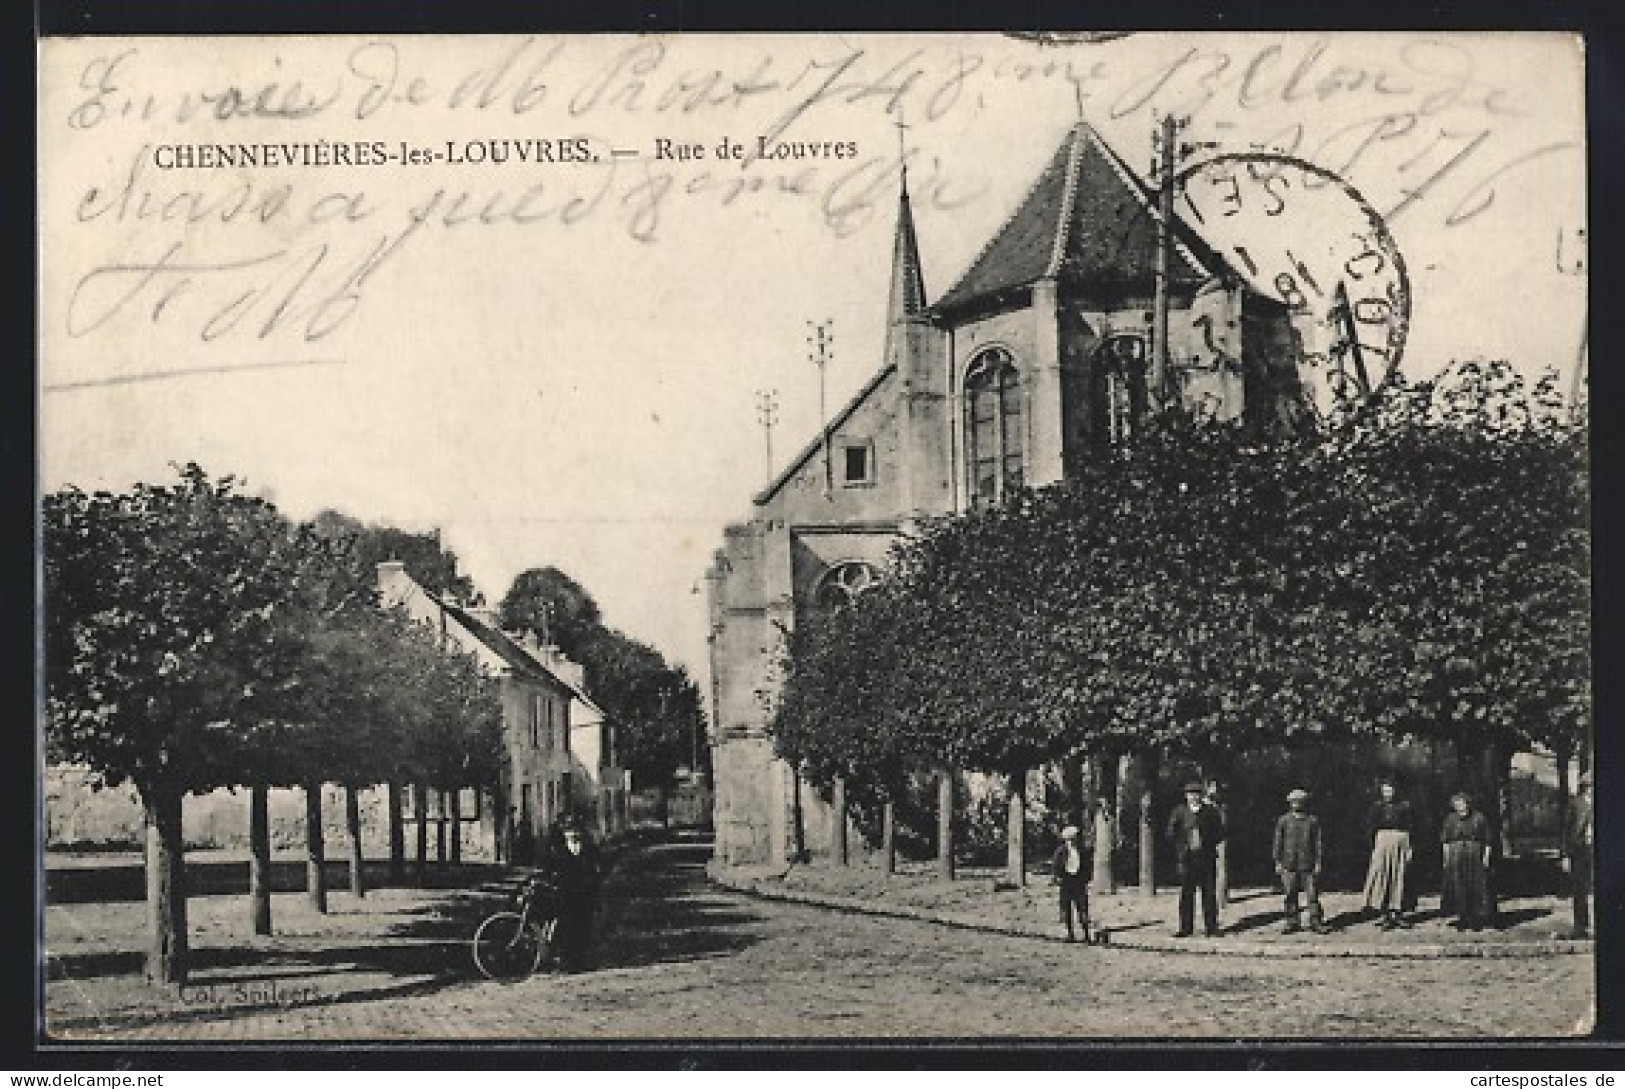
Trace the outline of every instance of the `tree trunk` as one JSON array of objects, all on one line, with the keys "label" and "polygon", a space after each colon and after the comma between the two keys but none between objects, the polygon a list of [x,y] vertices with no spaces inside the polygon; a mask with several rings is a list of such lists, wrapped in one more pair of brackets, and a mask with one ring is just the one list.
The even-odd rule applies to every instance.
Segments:
[{"label": "tree trunk", "polygon": [[896,873],[895,828],[895,803],[889,799],[883,803],[882,822],[881,849],[884,871],[888,876]]},{"label": "tree trunk", "polygon": [[1085,829],[1091,810],[1094,761],[1081,754],[1073,754],[1062,761],[1060,766],[1063,791],[1066,797],[1067,821]]},{"label": "tree trunk", "polygon": [[1557,834],[1560,853],[1566,855],[1566,836],[1568,825],[1570,807],[1572,803],[1569,780],[1570,765],[1572,760],[1572,750],[1567,744],[1555,747],[1555,757],[1557,777]]},{"label": "tree trunk", "polygon": [[450,861],[455,864],[460,864],[462,856],[462,830],[461,789],[453,788],[449,795],[450,811]]},{"label": "tree trunk", "polygon": [[182,827],[183,794],[179,790],[152,788],[141,791],[145,821],[147,898],[149,940],[145,960],[145,976],[150,983],[184,985],[187,979],[188,934],[183,832]]},{"label": "tree trunk", "polygon": [[837,865],[845,866],[849,864],[847,833],[847,814],[844,776],[835,776],[832,788],[831,839],[834,860]]},{"label": "tree trunk", "polygon": [[326,882],[322,817],[321,782],[307,782],[304,787],[305,801],[305,826],[307,850],[307,898],[315,911],[325,914],[327,910]]},{"label": "tree trunk", "polygon": [[388,830],[389,850],[389,878],[392,885],[403,885],[405,877],[405,835],[402,811],[403,801],[403,790],[400,783],[392,779],[387,785]]},{"label": "tree trunk", "polygon": [[366,883],[364,869],[364,854],[358,790],[354,785],[346,784],[344,788],[345,794],[345,814],[349,853],[350,891],[356,898],[364,898],[366,893]]},{"label": "tree trunk", "polygon": [[1498,854],[1503,858],[1514,857],[1515,851],[1512,836],[1512,799],[1511,776],[1513,748],[1510,744],[1501,743],[1490,747],[1488,757],[1492,763],[1490,781],[1493,785],[1492,813],[1498,835],[1496,839]]},{"label": "tree trunk", "polygon": [[428,849],[428,788],[421,782],[413,784],[416,819],[415,884],[421,888],[426,884]]},{"label": "tree trunk", "polygon": [[1128,819],[1132,794],[1126,787],[1137,770],[1132,755],[1125,751],[1117,757],[1115,788],[1116,806],[1114,812],[1113,828],[1114,836],[1113,846],[1114,852],[1119,849],[1126,850],[1129,842],[1130,824]]},{"label": "tree trunk", "polygon": [[792,769],[792,800],[792,843],[793,859],[797,862],[806,862],[809,857],[807,846],[804,813],[802,801],[802,781],[798,771]]},{"label": "tree trunk", "polygon": [[1156,832],[1154,816],[1158,770],[1158,759],[1155,749],[1145,749],[1140,753],[1137,761],[1140,785],[1139,840],[1139,888],[1142,896],[1154,896],[1156,889],[1155,868],[1156,846]]},{"label": "tree trunk", "polygon": [[1009,791],[1007,825],[1007,881],[1018,888],[1026,886],[1025,832],[1025,809],[1026,769],[1017,767],[1009,773]]},{"label": "tree trunk", "polygon": [[953,768],[943,768],[938,776],[938,846],[937,869],[939,879],[952,880],[955,874],[953,832],[954,798]]},{"label": "tree trunk", "polygon": [[437,867],[443,867],[447,860],[447,843],[446,796],[443,788],[437,787],[434,789],[435,807],[435,860]]},{"label": "tree trunk", "polygon": [[250,844],[249,889],[252,932],[257,935],[272,934],[271,872],[271,854],[268,805],[269,787],[265,783],[251,785],[249,801],[249,838]]},{"label": "tree trunk", "polygon": [[1101,753],[1093,761],[1096,803],[1093,814],[1094,851],[1092,879],[1093,889],[1097,895],[1112,894],[1116,892],[1113,858],[1115,843],[1115,819],[1119,781],[1117,760],[1112,753]]}]

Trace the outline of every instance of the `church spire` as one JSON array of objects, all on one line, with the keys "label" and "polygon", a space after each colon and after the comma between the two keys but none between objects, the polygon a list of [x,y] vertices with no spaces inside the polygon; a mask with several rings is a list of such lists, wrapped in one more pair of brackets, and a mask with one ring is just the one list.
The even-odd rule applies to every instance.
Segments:
[{"label": "church spire", "polygon": [[925,291],[908,189],[906,131],[908,126],[900,116],[895,123],[898,130],[900,174],[899,207],[895,234],[887,319],[889,329],[923,316],[926,303]]}]

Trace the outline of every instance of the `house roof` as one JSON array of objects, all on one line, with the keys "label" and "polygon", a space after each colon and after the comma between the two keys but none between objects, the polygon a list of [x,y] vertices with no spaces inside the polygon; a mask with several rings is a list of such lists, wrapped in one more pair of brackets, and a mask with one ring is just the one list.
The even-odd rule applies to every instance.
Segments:
[{"label": "house roof", "polygon": [[[1141,181],[1087,123],[1076,123],[1010,218],[981,251],[955,285],[931,309],[938,314],[985,302],[1045,279],[1087,288],[1148,284],[1154,278],[1157,228],[1156,192]],[[1173,218],[1173,259],[1170,269],[1173,282],[1188,285],[1206,281],[1229,265],[1175,214]]]},{"label": "house roof", "polygon": [[601,717],[605,713],[583,689],[553,671],[510,636],[463,609],[436,598],[446,614],[466,630],[517,674],[545,681],[565,690]]}]

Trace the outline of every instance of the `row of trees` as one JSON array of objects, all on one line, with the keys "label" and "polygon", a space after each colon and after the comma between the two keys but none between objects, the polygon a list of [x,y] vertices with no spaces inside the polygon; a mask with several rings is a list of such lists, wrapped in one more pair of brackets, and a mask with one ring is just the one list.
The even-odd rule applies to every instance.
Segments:
[{"label": "row of trees", "polygon": [[[376,604],[374,565],[381,550],[404,552],[417,577],[434,587],[456,577],[455,560],[427,538],[367,528],[333,513],[299,526],[228,478],[213,480],[194,463],[171,485],[137,485],[130,493],[86,492],[68,486],[46,497],[43,508],[47,758],[86,765],[107,785],[132,783],[146,812],[149,928],[148,978],[176,983],[186,980],[186,896],[181,816],[183,797],[221,787],[247,787],[250,814],[252,922],[256,933],[270,933],[270,843],[267,799],[272,786],[303,786],[307,803],[308,889],[318,910],[326,910],[320,786],[329,781],[345,787],[352,892],[365,894],[357,790],[388,783],[392,866],[402,867],[401,791],[414,783],[420,814],[428,791],[495,784],[502,743],[499,695],[471,657],[448,652],[435,634]],[[425,857],[421,822],[417,858]]]},{"label": "row of trees", "polygon": [[[1171,756],[1208,769],[1253,746],[1334,743],[1359,736],[1449,742],[1467,768],[1496,767],[1504,784],[1513,752],[1539,742],[1565,763],[1585,745],[1590,712],[1589,548],[1586,427],[1549,378],[1530,386],[1506,363],[1457,364],[1433,381],[1391,384],[1379,397],[1310,434],[1275,436],[1172,412],[1151,420],[1135,440],[1061,485],[1020,493],[1002,506],[936,522],[897,549],[889,579],[839,614],[802,623],[789,639],[784,690],[777,711],[777,750],[814,782],[841,796],[867,832],[889,845],[895,806],[918,777],[953,767],[1022,778],[1029,767],[1087,756],[1106,776],[1123,753],[1135,753],[1150,784],[1157,761]],[[1140,880],[1147,883],[1155,835],[1142,823]],[[1020,834],[1010,836],[1012,878],[1021,879]],[[1019,831],[1021,790],[1013,790],[1010,827]]]},{"label": "row of trees", "polygon": [[664,806],[681,767],[700,772],[709,767],[709,748],[704,742],[704,713],[700,689],[682,665],[673,665],[655,648],[605,624],[597,601],[577,581],[553,566],[528,570],[517,576],[498,606],[499,621],[506,630],[533,630],[542,642],[556,645],[570,659],[583,664],[587,691],[616,726],[623,741],[622,758],[637,788],[658,790]]}]

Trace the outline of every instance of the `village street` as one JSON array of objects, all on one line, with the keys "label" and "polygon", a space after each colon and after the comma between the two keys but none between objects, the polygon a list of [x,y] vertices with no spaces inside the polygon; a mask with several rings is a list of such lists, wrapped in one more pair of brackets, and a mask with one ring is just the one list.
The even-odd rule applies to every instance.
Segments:
[{"label": "village street", "polygon": [[[611,879],[604,941],[593,969],[574,976],[542,975],[509,986],[473,977],[464,937],[481,914],[499,903],[497,892],[376,890],[363,913],[323,917],[328,936],[302,942],[295,934],[250,948],[242,938],[198,940],[198,966],[182,1001],[153,991],[138,979],[132,954],[61,953],[73,931],[114,905],[69,903],[47,911],[47,946],[55,956],[46,1001],[48,1032],[60,1039],[231,1040],[672,1039],[876,1037],[906,1042],[967,1037],[1132,1038],[1187,1035],[1212,1039],[1570,1036],[1587,1031],[1594,994],[1591,955],[1371,959],[1195,955],[1126,948],[1089,948],[764,900],[722,889],[706,880],[709,843],[696,837],[632,850]],[[210,935],[210,912],[240,916],[240,897],[196,897],[193,929]],[[291,933],[300,921],[278,902]]]}]

